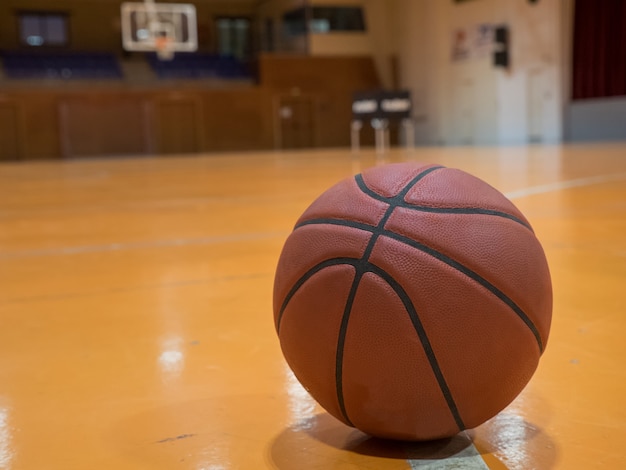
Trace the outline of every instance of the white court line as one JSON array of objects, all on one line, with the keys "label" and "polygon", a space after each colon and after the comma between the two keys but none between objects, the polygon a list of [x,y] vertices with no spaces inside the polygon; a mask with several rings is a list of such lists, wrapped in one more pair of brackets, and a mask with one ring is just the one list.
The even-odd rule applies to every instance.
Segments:
[{"label": "white court line", "polygon": [[33,250],[25,250],[0,253],[0,259],[11,259],[44,256],[52,256],[82,254],[138,249],[146,249],[164,247],[177,247],[197,245],[210,245],[224,243],[231,243],[243,241],[257,241],[274,238],[287,236],[288,232],[266,232],[262,233],[237,234],[222,236],[192,238],[190,239],[181,239],[159,240],[142,242],[120,243],[116,243],[100,245],[90,245],[67,247]]},{"label": "white court line", "polygon": [[601,183],[613,181],[617,181],[626,179],[626,173],[617,173],[619,174],[603,175],[572,180],[552,183],[517,190],[504,193],[505,196],[510,199],[516,199],[533,195],[541,194],[558,191],[564,189],[586,186]]},{"label": "white court line", "polygon": [[437,460],[422,459],[418,460],[407,460],[412,470],[489,470],[489,467],[486,465],[481,456],[473,444],[472,444],[460,452],[448,458]]}]

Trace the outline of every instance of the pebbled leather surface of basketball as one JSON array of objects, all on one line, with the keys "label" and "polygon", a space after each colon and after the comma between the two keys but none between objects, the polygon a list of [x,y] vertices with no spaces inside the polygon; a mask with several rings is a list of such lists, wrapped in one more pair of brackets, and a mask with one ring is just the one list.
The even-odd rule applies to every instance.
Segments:
[{"label": "pebbled leather surface of basketball", "polygon": [[284,357],[300,382],[328,412],[343,422],[372,435],[391,439],[422,440],[442,438],[482,424],[510,404],[532,378],[548,340],[552,311],[552,288],[545,254],[527,219],[504,195],[481,180],[462,171],[429,164],[403,163],[374,168],[340,182],[324,193],[304,212],[286,241],[277,266],[274,285],[274,320]]}]

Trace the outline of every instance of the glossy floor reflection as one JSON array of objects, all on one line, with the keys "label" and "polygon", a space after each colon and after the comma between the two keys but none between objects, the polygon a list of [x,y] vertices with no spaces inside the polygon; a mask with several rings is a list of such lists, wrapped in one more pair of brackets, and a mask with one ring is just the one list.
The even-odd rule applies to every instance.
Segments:
[{"label": "glossy floor reflection", "polygon": [[[395,150],[381,158],[373,152],[320,151],[46,163],[4,164],[0,173],[0,469],[183,469],[206,470],[247,469],[406,469],[423,468],[560,469],[616,469],[626,466],[626,374],[624,370],[626,319],[626,145],[593,145],[573,147],[536,147],[503,149],[451,148]],[[273,273],[282,245],[298,216],[318,194],[340,179],[379,163],[408,160],[428,161],[462,169],[479,176],[507,194],[527,216],[546,250],[553,278],[555,301],[553,325],[546,353],[531,383],[512,405],[486,424],[449,440],[423,444],[387,442],[371,438],[334,420],[316,405],[285,366],[274,330],[271,304]]]}]

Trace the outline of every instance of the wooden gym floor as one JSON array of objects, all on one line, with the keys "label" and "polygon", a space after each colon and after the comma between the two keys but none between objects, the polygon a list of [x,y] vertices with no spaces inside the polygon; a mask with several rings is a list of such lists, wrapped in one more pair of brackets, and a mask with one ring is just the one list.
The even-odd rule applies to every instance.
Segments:
[{"label": "wooden gym floor", "polygon": [[[192,469],[196,470],[263,469],[477,469],[624,469],[626,465],[626,145],[589,145],[498,149],[450,148],[395,150],[380,159],[371,150],[355,155],[342,151],[218,155],[44,163],[5,164],[0,166],[0,469]],[[385,161],[426,160],[470,171],[506,193],[528,217],[545,248],[552,272],[555,297],[553,327],[546,353],[532,382],[512,405],[485,425],[446,441],[427,444],[395,443],[372,439],[335,421],[314,404],[286,368],[274,330],[271,304],[273,272],[282,244],[300,213],[321,192],[339,179]]]}]

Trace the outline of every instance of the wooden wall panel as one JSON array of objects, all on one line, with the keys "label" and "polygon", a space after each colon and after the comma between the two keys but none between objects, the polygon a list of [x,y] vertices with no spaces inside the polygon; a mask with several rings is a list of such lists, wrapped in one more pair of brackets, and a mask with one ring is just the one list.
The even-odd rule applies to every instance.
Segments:
[{"label": "wooden wall panel", "polygon": [[269,149],[273,147],[273,129],[271,96],[266,89],[257,87],[246,87],[227,90],[217,90],[209,92],[204,96],[204,111],[205,121],[203,126],[206,138],[205,151],[252,150]]},{"label": "wooden wall panel", "polygon": [[[2,91],[5,101],[13,102],[20,112],[14,115],[5,110],[3,120],[12,122],[5,126],[4,137],[17,135],[20,157],[24,159],[58,158],[161,153],[261,150],[279,147],[336,147],[349,145],[352,93],[356,90],[379,87],[370,58],[287,58],[267,59],[261,66],[261,83],[219,88],[203,82],[159,82],[158,86],[130,86],[122,82],[108,84],[62,83],[58,85],[13,87]],[[281,99],[297,113],[297,122],[281,118]],[[370,129],[364,125],[362,142],[365,146],[372,141]],[[15,141],[4,144],[4,153],[14,155]]]},{"label": "wooden wall panel", "polygon": [[178,153],[188,153],[199,152],[203,150],[203,139],[201,126],[202,122],[201,100],[196,96],[191,96],[178,93],[158,98],[154,103],[154,116],[153,120],[155,124],[153,138],[156,142],[156,152],[165,154]]},{"label": "wooden wall panel", "polygon": [[273,89],[285,90],[318,91],[343,90],[348,91],[377,89],[382,86],[372,57],[367,56],[347,57],[318,57],[271,55],[261,55],[258,63],[260,84]]},{"label": "wooden wall panel", "polygon": [[64,157],[77,157],[107,155],[127,155],[147,153],[149,147],[147,139],[146,122],[146,103],[142,96],[133,96],[133,94],[101,94],[93,96],[86,95],[61,98],[59,105],[61,132],[62,153]]},{"label": "wooden wall panel", "polygon": [[20,103],[21,112],[20,117],[22,131],[22,158],[26,160],[37,159],[56,159],[61,158],[59,119],[58,106],[58,93],[54,92],[37,90],[26,93],[22,93],[16,98]]}]

